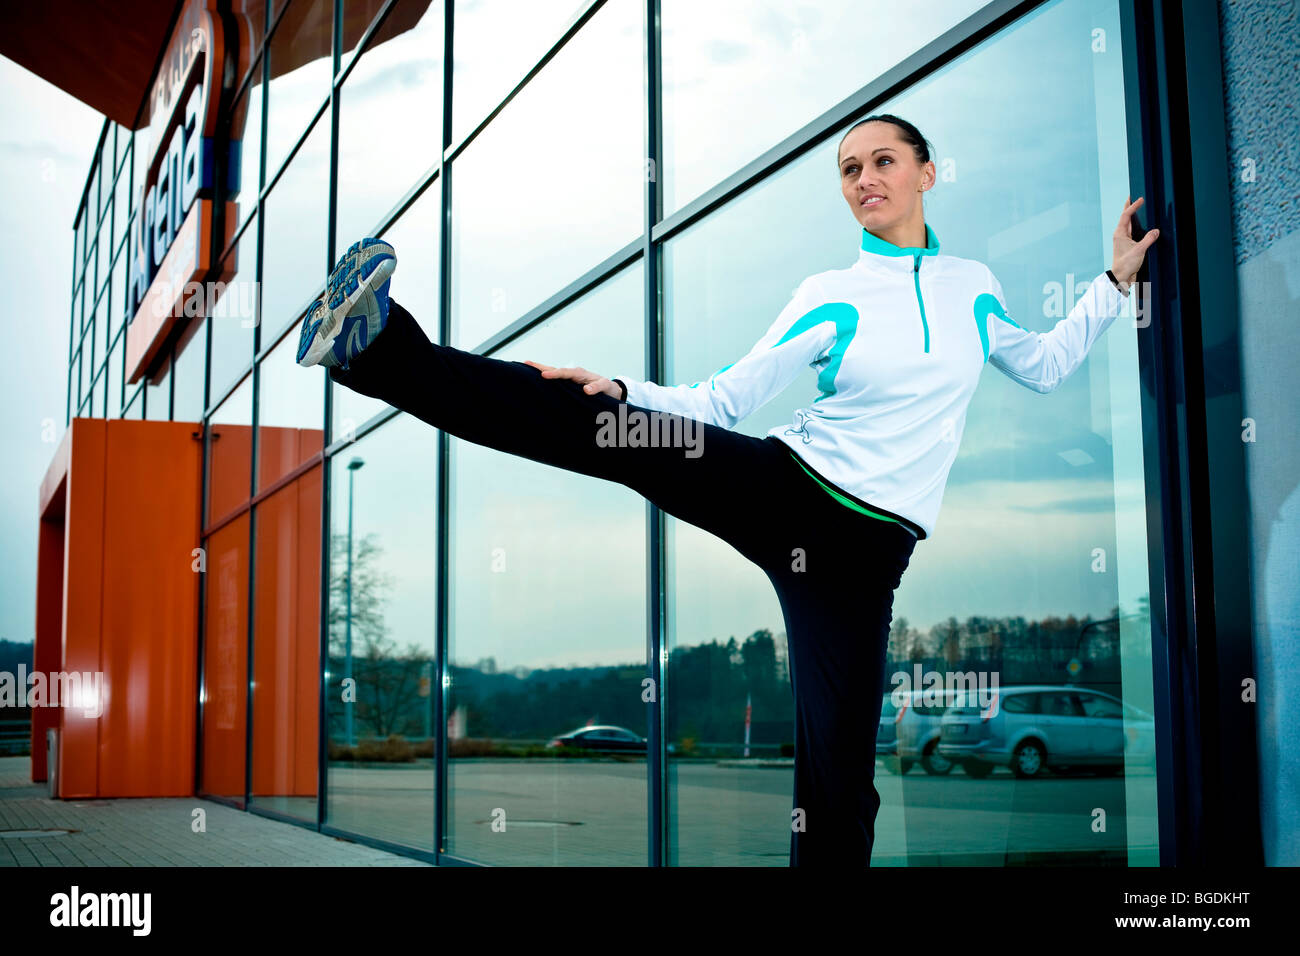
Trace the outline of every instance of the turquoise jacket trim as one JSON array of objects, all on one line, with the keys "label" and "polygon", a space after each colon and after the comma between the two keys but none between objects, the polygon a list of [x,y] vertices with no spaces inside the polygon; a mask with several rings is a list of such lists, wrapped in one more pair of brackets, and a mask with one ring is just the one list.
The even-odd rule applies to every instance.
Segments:
[{"label": "turquoise jacket trim", "polygon": [[899,247],[876,236],[864,228],[862,232],[861,249],[865,251],[887,256],[920,255],[934,255],[938,254],[940,247],[937,236],[927,223],[925,227],[926,237],[926,247]]},{"label": "turquoise jacket trim", "polygon": [[924,352],[930,353],[930,339],[924,304],[919,284],[919,270],[922,257],[928,255],[937,255],[940,247],[937,237],[930,226],[925,224],[926,243],[925,247],[899,247],[871,233],[864,228],[862,234],[861,247],[863,251],[886,256],[898,256],[911,255],[914,260],[914,285],[924,336]]},{"label": "turquoise jacket trim", "polygon": [[989,341],[987,327],[987,318],[991,314],[1017,328],[1022,328],[1007,315],[997,297],[990,293],[981,293],[975,300],[973,306],[974,316],[980,337],[984,360],[986,364],[989,356]]}]

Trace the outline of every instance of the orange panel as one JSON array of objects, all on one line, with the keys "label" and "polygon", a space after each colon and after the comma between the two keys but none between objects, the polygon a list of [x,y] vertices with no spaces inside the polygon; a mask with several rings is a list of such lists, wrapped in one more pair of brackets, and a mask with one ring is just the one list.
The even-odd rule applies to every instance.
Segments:
[{"label": "orange panel", "polygon": [[314,468],[256,506],[256,571],[254,624],[253,793],[259,796],[314,796],[316,792],[319,692],[319,583],[321,503],[321,467]]},{"label": "orange panel", "polygon": [[248,425],[211,425],[212,433],[209,476],[209,501],[208,524],[215,522],[249,500],[250,494],[252,451],[252,427]]},{"label": "orange panel", "polygon": [[199,508],[202,446],[191,423],[114,420],[108,423],[105,489],[102,639],[101,660],[109,693],[100,726],[99,795],[106,797],[193,795],[197,676],[197,636],[199,581],[194,551],[199,546]]},{"label": "orange panel", "polygon": [[207,794],[243,798],[245,786],[247,663],[248,554],[249,516],[245,513],[208,538],[207,545],[207,563],[205,613],[202,791]]},{"label": "orange panel", "polygon": [[322,491],[323,468],[317,467],[299,479],[298,560],[301,569],[297,591],[299,626],[297,630],[298,652],[295,673],[295,703],[297,711],[295,742],[295,792],[316,794],[319,754],[320,672],[320,590]]},{"label": "orange panel", "polygon": [[323,450],[323,429],[260,426],[258,430],[259,435],[258,462],[258,488],[263,490]]},{"label": "orange panel", "polygon": [[[72,420],[66,506],[62,652],[59,671],[101,674],[100,640],[105,504],[104,474],[106,450],[106,421],[78,418]],[[58,763],[60,796],[64,798],[96,797],[98,782],[99,720],[82,709],[59,707],[56,717],[62,729]]]}]

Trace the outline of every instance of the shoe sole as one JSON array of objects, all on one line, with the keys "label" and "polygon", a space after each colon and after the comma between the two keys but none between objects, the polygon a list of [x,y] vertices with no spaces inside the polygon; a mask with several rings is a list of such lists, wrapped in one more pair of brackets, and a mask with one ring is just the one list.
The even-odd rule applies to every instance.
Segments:
[{"label": "shoe sole", "polygon": [[[317,365],[325,355],[332,351],[340,334],[344,332],[349,312],[358,300],[380,279],[379,286],[390,277],[396,266],[395,250],[387,243],[377,238],[368,238],[355,243],[339,258],[327,281],[324,301],[330,310],[313,334],[305,351],[300,353],[297,360],[300,366],[309,367]],[[368,275],[360,277],[359,256],[362,250],[375,245],[382,245],[388,250],[386,255],[366,260],[365,265],[372,267]],[[367,316],[356,316],[355,321],[363,321]]]}]

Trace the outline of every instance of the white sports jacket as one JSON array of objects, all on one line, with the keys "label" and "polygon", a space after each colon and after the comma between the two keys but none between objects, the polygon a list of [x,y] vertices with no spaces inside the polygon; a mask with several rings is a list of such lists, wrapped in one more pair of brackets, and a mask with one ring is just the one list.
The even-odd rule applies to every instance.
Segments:
[{"label": "white sports jacket", "polygon": [[925,247],[898,247],[864,230],[858,261],[847,268],[816,273],[802,281],[767,332],[744,357],[718,370],[705,382],[668,387],[619,375],[632,406],[678,414],[728,429],[787,387],[806,366],[818,370],[818,394],[808,406],[795,410],[794,422],[768,431],[789,446],[797,462],[836,498],[856,510],[902,524],[923,540],[933,532],[950,468],[957,454],[968,405],[986,362],[1038,393],[1054,390],[1081,364],[1092,345],[1119,314],[1126,298],[1103,271],[1064,318],[1045,334],[1026,330],[1008,316],[1001,284],[988,268],[978,261],[940,254],[938,239],[927,224]]}]

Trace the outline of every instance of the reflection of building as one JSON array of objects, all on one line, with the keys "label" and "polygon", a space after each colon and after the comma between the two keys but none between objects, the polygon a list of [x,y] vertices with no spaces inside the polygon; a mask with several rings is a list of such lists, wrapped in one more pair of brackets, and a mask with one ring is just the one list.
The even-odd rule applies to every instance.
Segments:
[{"label": "reflection of building", "polygon": [[[37,667],[103,669],[111,687],[103,719],[58,718],[62,796],[193,792],[444,861],[722,863],[763,815],[743,785],[727,792],[725,817],[668,750],[684,739],[728,745],[753,675],[702,650],[671,681],[668,656],[780,621],[713,622],[712,588],[752,617],[772,596],[721,561],[669,543],[668,522],[625,494],[475,449],[293,366],[296,326],[339,250],[365,233],[393,238],[402,262],[395,285],[432,338],[513,360],[569,355],[593,368],[645,368],[647,378],[692,382],[750,348],[800,277],[844,264],[857,237],[827,170],[842,130],[871,111],[898,112],[935,139],[940,178],[933,217],[946,251],[990,262],[1026,324],[1047,331],[1080,278],[1101,272],[1120,199],[1145,195],[1142,223],[1160,222],[1146,325],[1120,320],[1056,394],[1036,397],[989,370],[971,411],[938,535],[920,545],[894,607],[912,625],[890,651],[941,669],[972,659],[1059,672],[1077,655],[1155,717],[1165,742],[1154,788],[1130,794],[1126,842],[1105,849],[1135,864],[1256,859],[1260,846],[1256,754],[1277,748],[1277,694],[1259,696],[1265,739],[1256,748],[1253,708],[1196,706],[1248,673],[1287,687],[1289,618],[1251,588],[1250,568],[1272,582],[1293,538],[1280,518],[1297,469],[1294,442],[1275,438],[1266,461],[1240,436],[1241,420],[1287,422],[1277,364],[1296,332],[1270,315],[1290,316],[1285,253],[1295,208],[1222,190],[1237,164],[1214,102],[1224,88],[1232,115],[1254,116],[1274,80],[1252,82],[1234,51],[1279,41],[1263,9],[1240,3],[1214,5],[1165,5],[1158,21],[1143,0],[1054,0],[989,26],[1008,5],[948,0],[863,50],[857,3],[819,4],[817,21],[750,16],[748,7],[657,0],[649,31],[640,0],[538,4],[415,0],[135,0],[112,6],[125,31],[88,3],[59,26],[71,47],[30,41],[54,31],[39,4],[13,14],[4,52],[108,115],[75,225],[66,434],[41,490]],[[462,793],[539,793],[521,760],[509,787],[470,759],[449,775],[446,742],[474,731],[522,741],[572,729],[592,714],[630,723],[651,742],[644,778],[620,777],[623,844],[590,826],[545,847],[480,838]],[[362,685],[380,725],[434,733],[436,759],[414,816],[332,784],[328,745],[344,724],[345,621],[378,651]],[[1288,843],[1275,802],[1295,766],[1267,757],[1263,799],[1270,849]],[[754,694],[754,723],[779,735],[793,708],[783,693]],[[358,451],[355,543],[342,554],[346,466]],[[546,660],[583,661],[581,680],[533,671],[529,642],[547,640]],[[805,397],[798,382],[744,426],[759,433]],[[1047,621],[1105,619],[1118,607],[1119,630],[1084,639]],[[573,526],[620,529],[598,558],[571,540]],[[585,630],[609,636],[611,658],[633,674],[594,668]],[[585,797],[614,806],[599,780],[554,798],[576,816]],[[911,833],[878,851],[902,860],[931,835]],[[675,836],[683,821],[725,836],[688,845]],[[1235,254],[1247,293],[1234,298],[1222,264]],[[52,716],[38,715],[35,774],[44,776],[42,735]],[[784,637],[776,637],[775,680],[788,681]],[[644,678],[664,692],[641,705]],[[504,540],[503,574],[488,559]]]}]

